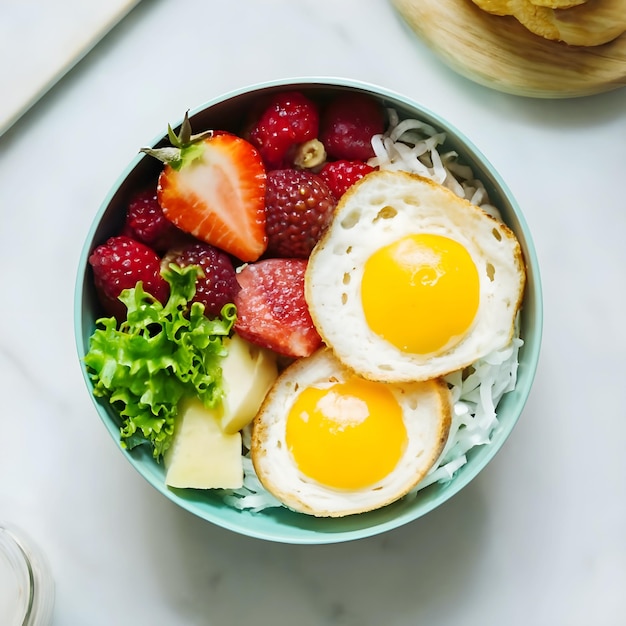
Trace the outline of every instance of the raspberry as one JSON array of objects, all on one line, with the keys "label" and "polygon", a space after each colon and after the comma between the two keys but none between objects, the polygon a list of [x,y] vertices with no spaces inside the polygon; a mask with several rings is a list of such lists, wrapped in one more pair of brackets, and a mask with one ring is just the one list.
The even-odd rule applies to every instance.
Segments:
[{"label": "raspberry", "polygon": [[94,249],[89,258],[89,262],[93,269],[95,286],[100,300],[107,313],[114,316],[119,320],[126,319],[126,307],[118,298],[123,290],[135,287],[140,280],[145,291],[153,296],[164,305],[169,295],[169,285],[160,274],[161,264],[161,259],[154,250],[142,243],[124,235],[109,238],[104,244]]},{"label": "raspberry", "polygon": [[319,173],[319,175],[326,183],[337,200],[356,182],[362,178],[367,174],[375,170],[375,168],[362,161],[356,161],[341,160],[326,163]]},{"label": "raspberry", "polygon": [[127,209],[123,233],[135,239],[148,245],[157,251],[163,252],[183,239],[185,235],[166,218],[158,201],[156,190],[148,189],[136,193],[130,200]]},{"label": "raspberry", "polygon": [[293,154],[297,145],[316,138],[318,133],[319,125],[319,114],[317,106],[300,92],[285,92],[275,96],[261,114],[259,118],[250,131],[250,142],[257,147],[268,169],[282,167],[292,164]]},{"label": "raspberry", "polygon": [[181,267],[192,265],[197,265],[201,267],[204,273],[204,277],[198,277],[196,284],[196,293],[192,301],[201,302],[205,307],[205,316],[210,317],[217,317],[225,304],[234,302],[235,296],[239,289],[235,269],[229,256],[220,250],[208,244],[199,242],[174,250],[167,253],[163,260],[163,265],[173,263]]},{"label": "raspberry", "polygon": [[266,195],[266,230],[268,238],[268,252],[279,257],[307,258],[331,219],[336,203],[334,197],[325,182],[317,175],[307,171],[291,169],[269,171],[267,178]]},{"label": "raspberry", "polygon": [[234,330],[243,338],[250,342],[289,357],[309,356],[323,343],[312,321],[304,294],[304,279],[307,263],[305,259],[266,259],[246,266],[237,276],[241,289],[236,298],[237,314]]},{"label": "raspberry", "polygon": [[384,115],[382,107],[373,99],[365,94],[349,93],[339,96],[330,103],[325,111],[322,119],[319,138],[323,143],[330,158],[336,160],[359,160],[364,161],[375,155],[371,143],[372,135],[384,133]]}]

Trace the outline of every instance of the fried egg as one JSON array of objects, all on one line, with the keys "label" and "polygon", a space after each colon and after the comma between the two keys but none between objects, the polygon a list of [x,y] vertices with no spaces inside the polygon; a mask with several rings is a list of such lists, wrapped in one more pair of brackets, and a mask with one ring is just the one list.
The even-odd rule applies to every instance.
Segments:
[{"label": "fried egg", "polygon": [[521,248],[513,232],[503,223],[437,183],[414,174],[396,171],[377,171],[368,175],[354,185],[339,201],[333,220],[311,255],[305,277],[305,295],[313,321],[320,335],[341,362],[361,376],[373,380],[392,382],[420,381],[441,376],[466,367],[480,358],[509,344],[513,336],[515,319],[521,304],[525,281],[525,271]]},{"label": "fried egg", "polygon": [[253,423],[251,442],[251,456],[256,474],[265,488],[287,507],[295,511],[320,517],[339,517],[380,508],[402,497],[420,482],[439,457],[449,434],[451,419],[451,402],[448,387],[441,379],[419,382],[392,384],[370,381],[357,376],[337,360],[330,349],[322,348],[311,356],[297,360],[282,373],[270,391]]}]

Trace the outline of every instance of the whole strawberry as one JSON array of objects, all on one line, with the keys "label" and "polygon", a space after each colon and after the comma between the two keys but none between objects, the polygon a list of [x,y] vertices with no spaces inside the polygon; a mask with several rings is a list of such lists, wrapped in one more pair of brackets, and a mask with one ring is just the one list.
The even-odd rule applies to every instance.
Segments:
[{"label": "whole strawberry", "polygon": [[158,252],[163,252],[169,248],[183,241],[186,235],[176,227],[165,216],[157,198],[156,184],[154,189],[150,188],[139,191],[132,196],[127,206],[125,223],[123,229],[123,233],[149,246]]},{"label": "whole strawberry", "polygon": [[375,168],[362,161],[356,161],[340,160],[326,163],[319,172],[319,176],[324,180],[337,200],[355,183],[369,173],[374,171]]},{"label": "whole strawberry", "polygon": [[257,147],[268,169],[280,168],[293,164],[293,156],[298,145],[317,138],[319,127],[319,114],[317,105],[301,93],[292,91],[280,93],[274,96],[252,127],[249,136],[250,142]]},{"label": "whole strawberry", "polygon": [[196,265],[202,268],[204,276],[199,276],[196,283],[196,293],[193,300],[204,304],[206,317],[218,317],[224,304],[233,303],[239,288],[235,270],[229,256],[211,245],[199,242],[168,252],[163,259],[163,265],[175,264],[181,267]]},{"label": "whole strawberry", "polygon": [[107,314],[115,316],[119,321],[126,318],[126,307],[118,298],[123,290],[135,287],[140,280],[145,291],[164,304],[169,296],[169,285],[160,274],[161,266],[161,259],[155,251],[146,245],[127,236],[121,235],[110,238],[103,244],[94,249],[89,258],[89,263],[93,270],[95,287],[99,298]]},{"label": "whole strawberry", "polygon": [[371,143],[372,135],[384,133],[384,112],[382,106],[369,95],[358,93],[345,93],[330,102],[323,115],[320,128],[320,139],[324,145],[330,159],[335,160],[358,160],[365,161],[375,155]]},{"label": "whole strawberry", "polygon": [[268,253],[278,257],[307,258],[331,219],[336,203],[334,196],[326,184],[319,176],[308,171],[292,169],[282,169],[269,172],[267,177],[266,194],[266,230],[268,238]]}]

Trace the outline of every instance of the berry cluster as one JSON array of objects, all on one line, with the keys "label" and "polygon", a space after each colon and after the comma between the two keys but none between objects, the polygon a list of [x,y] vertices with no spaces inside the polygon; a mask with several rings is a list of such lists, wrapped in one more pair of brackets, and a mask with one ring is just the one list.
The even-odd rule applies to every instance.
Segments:
[{"label": "berry cluster", "polygon": [[304,273],[308,257],[331,220],[337,203],[351,186],[374,169],[366,163],[374,154],[370,138],[384,131],[384,111],[377,101],[365,94],[345,92],[322,104],[296,91],[285,91],[268,98],[251,117],[245,132],[208,131],[193,136],[187,116],[170,148],[141,150],[165,162],[157,182],[128,198],[123,229],[93,251],[90,258],[96,290],[105,311],[121,320],[126,316],[124,306],[118,298],[122,290],[142,281],[144,290],[163,303],[168,299],[168,286],[159,272],[167,264],[197,265],[203,270],[196,284],[195,300],[204,304],[206,316],[218,316],[224,304],[235,302],[239,314],[234,330],[250,341],[291,357],[306,356],[322,344],[308,313],[304,296]]}]

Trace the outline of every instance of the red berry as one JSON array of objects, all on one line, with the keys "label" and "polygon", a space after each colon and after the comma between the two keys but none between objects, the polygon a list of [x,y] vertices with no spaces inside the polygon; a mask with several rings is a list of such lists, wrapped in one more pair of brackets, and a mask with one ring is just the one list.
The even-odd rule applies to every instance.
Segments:
[{"label": "red berry", "polygon": [[130,200],[127,209],[123,233],[135,239],[148,245],[157,251],[164,251],[182,241],[185,235],[166,218],[157,198],[156,188],[141,191],[135,194]]},{"label": "red berry", "polygon": [[274,256],[283,257],[307,258],[331,219],[336,203],[335,199],[325,182],[318,176],[308,171],[291,169],[269,171],[267,179],[266,196],[266,230],[268,238],[268,252]]},{"label": "red berry", "polygon": [[297,145],[316,138],[319,130],[319,114],[317,106],[300,92],[284,92],[275,96],[261,114],[259,118],[251,128],[249,138],[251,143],[257,147],[266,165],[269,169],[287,166],[292,163],[293,153]]},{"label": "red berry", "polygon": [[325,111],[322,119],[319,138],[325,146],[328,155],[331,159],[338,160],[344,159],[365,161],[375,155],[371,143],[372,135],[384,133],[384,112],[382,106],[368,95],[357,93],[347,93],[339,96],[330,103]]},{"label": "red berry", "polygon": [[112,237],[93,251],[89,258],[89,262],[93,270],[96,290],[103,306],[109,315],[113,315],[121,320],[126,318],[126,307],[118,298],[123,290],[135,287],[140,280],[143,284],[143,288],[164,305],[169,295],[169,285],[160,274],[161,260],[157,253],[148,246],[129,237],[122,235]]},{"label": "red berry", "polygon": [[340,160],[326,163],[319,173],[319,175],[326,183],[337,200],[355,183],[369,173],[375,170],[375,168],[362,161],[356,161]]},{"label": "red berry", "polygon": [[304,295],[304,278],[307,261],[302,259],[267,259],[246,266],[237,276],[241,289],[235,299],[237,310],[237,319],[234,330],[243,338],[253,343],[290,357],[308,356],[321,346],[322,341],[312,321]]},{"label": "red berry", "polygon": [[196,293],[193,300],[204,304],[206,317],[217,317],[220,313],[223,306],[228,303],[232,303],[239,288],[234,267],[229,256],[220,250],[208,244],[198,242],[169,252],[163,259],[163,264],[168,266],[173,263],[181,267],[192,265],[197,265],[201,267],[205,277],[199,276],[196,283]]}]

